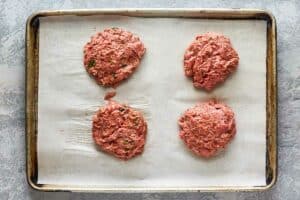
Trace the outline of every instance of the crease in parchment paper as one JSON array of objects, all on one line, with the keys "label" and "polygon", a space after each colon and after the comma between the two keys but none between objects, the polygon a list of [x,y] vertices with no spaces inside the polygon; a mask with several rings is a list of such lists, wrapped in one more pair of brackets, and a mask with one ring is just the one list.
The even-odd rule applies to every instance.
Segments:
[{"label": "crease in parchment paper", "polygon": [[[266,22],[262,20],[218,20],[178,18],[140,18],[120,16],[65,16],[61,17],[43,17],[40,22],[38,118],[38,183],[106,187],[134,187],[138,188],[153,187],[189,187],[212,186],[242,186],[265,185],[266,141]],[[144,43],[147,49],[140,66],[130,78],[117,87],[117,94],[112,100],[127,104],[143,113],[148,125],[147,139],[144,153],[129,161],[121,161],[98,150],[93,142],[91,133],[92,117],[100,107],[107,103],[102,99],[108,90],[98,85],[86,72],[83,66],[83,47],[93,34],[108,27],[118,27],[126,29],[138,35]],[[237,127],[237,135],[222,154],[212,159],[198,158],[189,151],[178,136],[177,120],[186,109],[194,106],[197,102],[206,100],[213,97],[220,99],[230,106],[235,111]],[[223,84],[209,93],[194,88],[191,79],[184,77],[183,64],[184,51],[197,35],[205,32],[219,32],[230,38],[233,45],[239,54],[240,60],[238,70]]]}]

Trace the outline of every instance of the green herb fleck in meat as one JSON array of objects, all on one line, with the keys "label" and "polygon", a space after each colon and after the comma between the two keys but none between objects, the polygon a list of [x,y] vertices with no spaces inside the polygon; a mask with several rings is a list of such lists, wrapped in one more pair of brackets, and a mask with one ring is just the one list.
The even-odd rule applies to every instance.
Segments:
[{"label": "green herb fleck in meat", "polygon": [[88,68],[94,67],[96,65],[96,61],[93,59],[91,59],[88,63]]},{"label": "green herb fleck in meat", "polygon": [[129,144],[130,143],[128,139],[124,139],[123,142],[125,145]]}]

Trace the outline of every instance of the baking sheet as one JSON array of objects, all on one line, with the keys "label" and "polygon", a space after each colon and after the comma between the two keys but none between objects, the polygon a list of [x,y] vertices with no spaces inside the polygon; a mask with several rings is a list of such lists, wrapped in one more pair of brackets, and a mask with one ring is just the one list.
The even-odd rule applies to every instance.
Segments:
[{"label": "baking sheet", "polygon": [[[266,157],[266,22],[262,20],[213,20],[178,18],[140,18],[120,16],[109,16],[85,17],[66,16],[62,17],[48,17],[40,19],[38,119],[38,184],[64,184],[85,186],[112,187],[161,187],[237,186],[251,186],[266,185],[265,173]],[[86,73],[82,64],[83,46],[93,34],[108,27],[121,27],[136,33],[144,42],[147,50],[140,67],[132,77],[117,88],[117,96],[113,99],[141,110],[147,119],[149,130],[144,154],[132,160],[124,162],[96,150],[91,137],[91,118],[98,107],[105,104],[103,97],[107,90],[97,85]],[[199,101],[205,100],[211,97],[217,97],[232,107],[236,114],[237,128],[237,135],[224,153],[210,160],[198,158],[188,151],[178,136],[177,120],[182,112]],[[240,57],[239,69],[226,83],[209,93],[194,89],[191,81],[184,76],[182,62],[184,51],[197,34],[210,31],[221,32],[230,38]]]}]

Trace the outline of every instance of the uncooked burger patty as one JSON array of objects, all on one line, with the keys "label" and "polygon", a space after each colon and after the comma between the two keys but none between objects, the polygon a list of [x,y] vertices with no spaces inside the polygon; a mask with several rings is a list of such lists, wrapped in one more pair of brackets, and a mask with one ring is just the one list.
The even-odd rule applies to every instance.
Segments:
[{"label": "uncooked burger patty", "polygon": [[110,101],[105,107],[100,108],[98,112],[94,115],[93,120],[92,128],[93,138],[95,142],[99,147],[103,151],[123,160],[127,160],[138,155],[142,153],[144,148],[147,130],[147,125],[141,113],[133,109],[126,105],[120,104],[114,101]]},{"label": "uncooked burger patty", "polygon": [[208,91],[212,90],[215,86],[225,81],[225,80],[231,73],[235,71],[238,65],[239,58],[237,53],[232,46],[230,40],[226,37],[220,34],[214,33],[207,33],[203,35],[198,35],[192,43],[185,52],[184,59],[184,66],[185,76],[193,78],[193,83],[196,88],[202,88]]},{"label": "uncooked burger patty", "polygon": [[221,150],[225,148],[228,143],[229,143],[236,133],[236,127],[234,115],[233,111],[226,105],[215,100],[213,100],[206,102],[197,104],[196,106],[185,111],[185,113],[181,116],[179,120],[180,132],[180,137],[191,151],[195,153],[196,155],[207,158],[215,155]]},{"label": "uncooked burger patty", "polygon": [[84,65],[87,71],[100,85],[107,86],[114,86],[126,79],[130,76],[139,65],[142,57],[145,53],[145,49],[144,45],[138,37],[134,35],[130,32],[119,28],[109,28],[92,36],[91,41],[87,43],[84,47]]}]

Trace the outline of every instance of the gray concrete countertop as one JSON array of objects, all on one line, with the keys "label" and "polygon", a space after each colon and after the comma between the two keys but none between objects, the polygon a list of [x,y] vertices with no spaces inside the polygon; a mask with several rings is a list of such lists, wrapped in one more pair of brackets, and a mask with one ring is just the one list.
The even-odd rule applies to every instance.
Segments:
[{"label": "gray concrete countertop", "polygon": [[[245,200],[264,199],[276,199],[295,200],[300,199],[300,138],[298,134],[300,129],[300,11],[300,1],[294,0],[289,1],[285,0],[280,1],[262,0],[233,0],[229,1],[219,0],[214,1],[208,0],[197,0],[189,1],[185,0],[171,1],[157,0],[146,1],[138,0],[109,0],[87,1],[66,0],[46,1],[33,0],[29,1],[7,0],[0,0],[0,199],[18,199],[22,200],[37,199],[64,199],[79,199],[136,199],[154,200],[163,199],[194,200],[198,199],[205,200],[228,200],[241,199]],[[277,184],[272,189],[265,192],[223,193],[165,193],[161,194],[155,193],[147,194],[143,193],[129,194],[96,194],[74,193],[45,193],[32,190],[26,182],[25,167],[25,150],[24,105],[25,47],[24,39],[25,33],[25,23],[28,16],[33,12],[44,9],[98,8],[111,8],[123,7],[150,7],[225,8],[259,8],[271,11],[276,16],[278,32],[278,65],[279,109],[278,117],[279,121],[278,134],[279,172]]]}]

